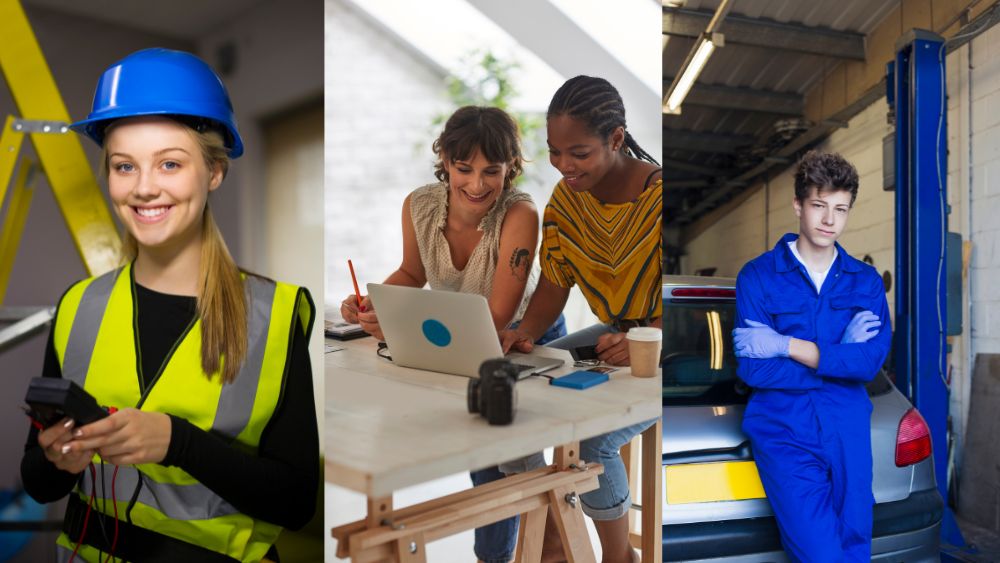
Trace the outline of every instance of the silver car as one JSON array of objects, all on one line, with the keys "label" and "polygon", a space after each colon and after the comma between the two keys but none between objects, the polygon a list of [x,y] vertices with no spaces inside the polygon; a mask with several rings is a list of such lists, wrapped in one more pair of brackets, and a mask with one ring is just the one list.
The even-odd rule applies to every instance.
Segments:
[{"label": "silver car", "polygon": [[[750,390],[737,377],[731,337],[735,314],[735,279],[725,278],[663,276],[664,323],[663,391],[663,462],[665,497],[663,516],[663,561],[787,562],[770,505],[763,494],[748,437],[740,429]],[[872,561],[899,562],[939,561],[939,528],[944,506],[936,488],[927,426],[917,412],[882,372],[867,387],[874,408],[872,413],[873,491],[875,496]]]}]

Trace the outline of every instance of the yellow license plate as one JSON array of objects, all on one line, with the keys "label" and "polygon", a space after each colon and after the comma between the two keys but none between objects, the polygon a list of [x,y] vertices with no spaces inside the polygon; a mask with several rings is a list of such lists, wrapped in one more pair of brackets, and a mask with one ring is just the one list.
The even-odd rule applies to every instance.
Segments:
[{"label": "yellow license plate", "polygon": [[766,498],[755,463],[751,461],[738,462],[718,462],[664,466],[664,479],[667,504],[680,504],[712,502]]}]

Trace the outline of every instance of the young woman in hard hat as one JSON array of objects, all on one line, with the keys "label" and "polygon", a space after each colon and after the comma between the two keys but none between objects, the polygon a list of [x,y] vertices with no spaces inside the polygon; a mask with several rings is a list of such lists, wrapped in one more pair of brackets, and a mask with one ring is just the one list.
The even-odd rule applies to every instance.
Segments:
[{"label": "young woman in hard hat", "polygon": [[20,470],[27,491],[38,501],[52,502],[68,495],[67,512],[57,544],[57,560],[257,561],[276,558],[273,545],[283,527],[301,528],[314,514],[319,471],[317,430],[307,345],[315,310],[307,290],[239,271],[209,212],[208,195],[222,184],[231,160],[244,152],[226,90],[211,68],[191,54],[151,48],[132,54],[107,69],[100,79],[90,116],[71,126],[103,147],[101,169],[108,182],[110,201],[125,230],[123,267],[70,286],[60,301],[46,353],[43,375],[70,379],[116,413],[83,427],[68,419],[30,435]]}]

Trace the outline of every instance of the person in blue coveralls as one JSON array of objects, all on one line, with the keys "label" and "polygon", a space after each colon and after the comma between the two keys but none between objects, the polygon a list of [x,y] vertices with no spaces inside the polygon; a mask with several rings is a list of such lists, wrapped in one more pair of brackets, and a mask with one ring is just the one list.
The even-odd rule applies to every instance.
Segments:
[{"label": "person in blue coveralls", "polygon": [[799,219],[799,234],[785,234],[773,249],[747,263],[739,273],[736,286],[738,323],[733,332],[739,377],[753,389],[743,420],[765,492],[773,508],[786,553],[795,561],[822,562],[870,561],[873,499],[870,418],[872,407],[865,386],[881,368],[890,347],[891,333],[883,281],[874,268],[854,258],[837,243],[858,193],[857,169],[839,155],[809,152],[802,158],[795,175],[794,210]]}]

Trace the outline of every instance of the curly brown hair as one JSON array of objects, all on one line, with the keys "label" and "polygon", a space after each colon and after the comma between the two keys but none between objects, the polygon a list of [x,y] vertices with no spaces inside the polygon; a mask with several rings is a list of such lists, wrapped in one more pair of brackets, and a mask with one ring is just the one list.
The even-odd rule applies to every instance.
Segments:
[{"label": "curly brown hair", "polygon": [[819,192],[828,191],[849,191],[851,195],[851,207],[855,201],[859,186],[859,180],[856,168],[839,154],[835,153],[823,153],[816,151],[809,151],[801,158],[794,176],[795,198],[801,202],[809,196],[812,188],[816,187]]},{"label": "curly brown hair", "polygon": [[448,182],[448,174],[443,162],[446,157],[450,163],[468,160],[478,151],[489,163],[504,163],[509,165],[503,186],[508,188],[523,171],[523,160],[518,124],[503,110],[492,107],[466,106],[459,109],[448,119],[442,132],[432,145],[432,149],[438,159],[435,165],[435,177],[441,181]]}]

